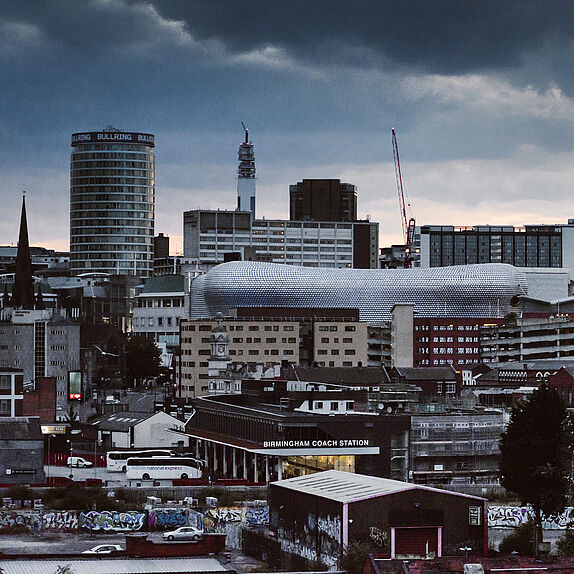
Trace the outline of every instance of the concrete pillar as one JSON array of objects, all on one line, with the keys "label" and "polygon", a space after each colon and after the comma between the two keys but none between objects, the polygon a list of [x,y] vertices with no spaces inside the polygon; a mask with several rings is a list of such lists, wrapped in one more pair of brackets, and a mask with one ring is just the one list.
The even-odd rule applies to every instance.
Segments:
[{"label": "concrete pillar", "polygon": [[247,451],[244,450],[243,453],[243,478],[246,479],[247,479],[247,459],[246,461],[247,455]]},{"label": "concrete pillar", "polygon": [[236,448],[232,447],[232,476],[233,478],[237,478],[237,467],[236,452]]},{"label": "concrete pillar", "polygon": [[204,457],[206,466],[209,470],[210,464],[209,453],[208,446],[208,442],[204,440],[203,442],[204,444]]},{"label": "concrete pillar", "polygon": [[227,447],[226,445],[222,445],[222,451],[223,449],[222,458],[222,470],[224,479],[227,475],[228,470],[227,465]]},{"label": "concrete pillar", "polygon": [[282,458],[283,457],[279,456],[277,458],[277,468],[278,480],[282,480]]},{"label": "concrete pillar", "polygon": [[213,455],[213,469],[215,474],[217,474],[217,471],[219,467],[218,455],[217,450],[217,445],[216,443],[212,443]]},{"label": "concrete pillar", "polygon": [[259,482],[258,477],[257,457],[257,455],[258,454],[254,453],[253,463],[254,469],[254,482]]},{"label": "concrete pillar", "polygon": [[269,477],[270,479],[269,470],[269,456],[267,455],[265,455],[265,480],[268,485],[269,481]]}]

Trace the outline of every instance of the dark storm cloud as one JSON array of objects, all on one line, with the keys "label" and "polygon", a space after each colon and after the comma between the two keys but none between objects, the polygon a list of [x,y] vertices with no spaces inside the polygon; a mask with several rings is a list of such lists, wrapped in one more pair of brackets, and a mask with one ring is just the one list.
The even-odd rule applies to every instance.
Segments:
[{"label": "dark storm cloud", "polygon": [[[513,1],[450,1],[404,0],[398,1],[298,0],[272,3],[264,0],[237,1],[227,0],[216,2],[208,0],[153,0],[161,14],[176,19],[183,19],[198,38],[221,38],[238,50],[247,50],[266,45],[280,45],[301,58],[337,62],[343,57],[355,65],[372,64],[379,58],[387,59],[399,65],[414,66],[426,72],[458,73],[487,68],[516,66],[525,52],[550,46],[561,47],[568,46],[573,38],[574,4],[569,2]],[[346,45],[351,49],[341,52],[340,45]]]},{"label": "dark storm cloud", "polygon": [[145,12],[154,11],[173,24],[185,24],[171,32],[188,33],[198,41],[218,40],[231,51],[244,52],[268,46],[281,47],[296,58],[317,64],[341,64],[359,67],[373,67],[383,62],[413,68],[429,73],[463,73],[487,69],[511,68],[520,64],[524,55],[541,50],[559,51],[570,48],[574,34],[574,2],[512,1],[409,0],[393,1],[294,0],[287,2],[220,0],[87,0],[79,3],[74,0],[4,0],[3,18],[35,24],[67,49],[81,51],[97,49],[104,53],[108,50],[129,46],[143,46],[157,38],[158,31],[152,18],[145,18]]}]

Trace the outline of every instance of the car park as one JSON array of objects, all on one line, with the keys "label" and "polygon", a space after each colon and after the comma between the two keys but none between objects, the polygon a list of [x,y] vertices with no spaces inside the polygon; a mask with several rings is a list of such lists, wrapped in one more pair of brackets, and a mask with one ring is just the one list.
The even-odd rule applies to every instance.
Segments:
[{"label": "car park", "polygon": [[123,551],[123,549],[120,545],[112,544],[101,544],[103,545],[98,545],[88,550],[83,551],[82,554],[110,554],[116,552]]},{"label": "car park", "polygon": [[189,526],[183,526],[185,527],[180,527],[175,530],[163,533],[162,538],[169,541],[180,540],[189,540],[196,541],[203,537],[203,532],[195,527]]}]

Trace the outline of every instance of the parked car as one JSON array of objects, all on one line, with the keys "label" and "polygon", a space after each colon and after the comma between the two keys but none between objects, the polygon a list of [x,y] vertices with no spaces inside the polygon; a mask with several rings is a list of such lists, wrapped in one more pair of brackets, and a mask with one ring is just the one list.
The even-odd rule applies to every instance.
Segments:
[{"label": "parked car", "polygon": [[67,460],[66,465],[69,467],[85,468],[94,466],[93,465],[93,463],[81,457],[74,456],[72,457],[68,457]]},{"label": "parked car", "polygon": [[185,527],[180,527],[175,530],[163,533],[162,537],[167,540],[171,541],[176,540],[189,540],[196,541],[200,539],[203,535],[202,531],[194,527],[188,526],[183,526]]},{"label": "parked car", "polygon": [[84,554],[109,554],[115,552],[123,551],[123,549],[120,545],[112,544],[101,544],[103,545],[98,545],[88,550],[81,552]]}]

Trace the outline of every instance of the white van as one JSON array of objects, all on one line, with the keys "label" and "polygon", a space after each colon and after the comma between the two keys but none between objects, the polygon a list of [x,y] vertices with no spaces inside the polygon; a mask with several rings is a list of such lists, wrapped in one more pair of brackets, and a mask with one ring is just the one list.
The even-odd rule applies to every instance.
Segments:
[{"label": "white van", "polygon": [[94,466],[93,465],[93,463],[81,457],[73,456],[74,457],[69,457],[68,456],[66,465],[69,467],[85,468]]}]

